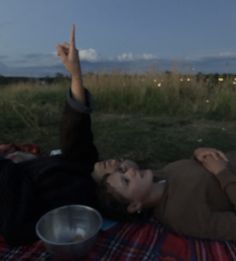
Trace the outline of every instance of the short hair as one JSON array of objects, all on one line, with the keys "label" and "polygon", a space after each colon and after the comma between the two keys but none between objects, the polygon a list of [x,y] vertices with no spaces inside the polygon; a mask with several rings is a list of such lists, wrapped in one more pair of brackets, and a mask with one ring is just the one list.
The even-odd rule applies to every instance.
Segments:
[{"label": "short hair", "polygon": [[142,210],[141,213],[129,213],[127,210],[129,204],[129,200],[117,192],[107,183],[107,179],[110,174],[105,174],[102,180],[99,184],[97,188],[98,207],[100,212],[106,217],[112,219],[114,219],[120,221],[133,221],[142,219],[147,217],[150,216],[150,210]]}]

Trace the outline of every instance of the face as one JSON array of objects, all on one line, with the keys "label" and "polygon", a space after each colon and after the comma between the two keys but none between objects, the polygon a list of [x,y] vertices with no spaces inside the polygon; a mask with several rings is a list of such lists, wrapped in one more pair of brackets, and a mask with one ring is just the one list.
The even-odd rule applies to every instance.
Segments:
[{"label": "face", "polygon": [[115,172],[119,170],[120,169],[122,169],[127,168],[125,169],[132,168],[138,168],[138,165],[134,162],[130,160],[123,160],[113,159],[109,159],[107,160],[106,160],[95,163],[94,167],[94,171],[92,174],[92,175],[96,182],[97,182],[101,181],[105,174],[110,174]]},{"label": "face", "polygon": [[108,176],[106,181],[113,190],[124,197],[129,200],[130,203],[128,211],[131,212],[135,212],[141,209],[147,201],[151,192],[153,184],[153,172],[150,170],[140,170],[139,168],[126,166],[125,161],[124,164],[121,164],[120,168],[116,171],[112,173]]}]

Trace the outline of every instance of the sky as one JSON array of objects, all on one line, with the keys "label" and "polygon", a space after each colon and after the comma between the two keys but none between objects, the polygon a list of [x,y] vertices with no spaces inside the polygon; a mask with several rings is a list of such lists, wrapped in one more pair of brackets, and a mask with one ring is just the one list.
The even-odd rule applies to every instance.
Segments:
[{"label": "sky", "polygon": [[77,46],[80,50],[81,60],[95,61],[104,60],[127,60],[160,58],[175,59],[199,59],[203,57],[220,56],[231,56],[236,57],[236,0],[230,0],[37,0],[1,0],[0,9],[0,64],[10,66],[40,66],[57,64],[59,61],[55,54],[55,48],[57,43],[68,41],[71,24],[76,24],[76,36]]}]

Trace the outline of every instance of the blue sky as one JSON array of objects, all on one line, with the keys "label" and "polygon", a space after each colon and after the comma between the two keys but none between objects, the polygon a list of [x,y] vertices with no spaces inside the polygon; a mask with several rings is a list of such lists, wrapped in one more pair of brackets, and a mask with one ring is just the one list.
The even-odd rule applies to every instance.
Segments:
[{"label": "blue sky", "polygon": [[236,0],[230,0],[39,0],[1,0],[0,11],[0,64],[11,66],[29,66],[58,64],[58,60],[54,53],[56,44],[68,40],[69,30],[74,22],[77,27],[77,44],[81,51],[81,59],[93,61],[98,60],[130,60],[140,58],[147,59],[156,58],[185,59],[196,59],[211,56],[236,56]]}]

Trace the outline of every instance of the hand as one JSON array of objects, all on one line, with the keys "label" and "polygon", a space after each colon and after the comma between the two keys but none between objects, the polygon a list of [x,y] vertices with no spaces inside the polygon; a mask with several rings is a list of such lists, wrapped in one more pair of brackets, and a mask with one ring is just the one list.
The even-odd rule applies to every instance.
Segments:
[{"label": "hand", "polygon": [[74,77],[81,77],[81,73],[79,56],[78,51],[76,48],[75,43],[75,25],[73,25],[70,35],[70,43],[65,42],[57,45],[57,54],[60,58],[65,67],[70,74]]},{"label": "hand", "polygon": [[214,148],[199,148],[194,151],[194,156],[198,161],[202,163],[207,156],[212,156],[215,160],[219,160],[219,159],[227,162],[228,160],[225,154],[221,151]]},{"label": "hand", "polygon": [[212,155],[206,155],[201,162],[204,167],[210,172],[216,176],[227,167],[227,161],[221,159],[223,158],[219,156],[216,155],[218,154],[214,154],[214,158]]}]

